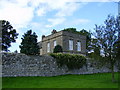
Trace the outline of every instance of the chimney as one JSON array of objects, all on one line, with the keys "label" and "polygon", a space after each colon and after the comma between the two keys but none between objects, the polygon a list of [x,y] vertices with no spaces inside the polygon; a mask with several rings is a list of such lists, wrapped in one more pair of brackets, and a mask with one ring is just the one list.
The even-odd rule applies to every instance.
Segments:
[{"label": "chimney", "polygon": [[54,34],[57,33],[57,32],[54,28],[53,31],[50,33]]},{"label": "chimney", "polygon": [[45,36],[46,35],[42,35],[42,41],[43,39]]}]

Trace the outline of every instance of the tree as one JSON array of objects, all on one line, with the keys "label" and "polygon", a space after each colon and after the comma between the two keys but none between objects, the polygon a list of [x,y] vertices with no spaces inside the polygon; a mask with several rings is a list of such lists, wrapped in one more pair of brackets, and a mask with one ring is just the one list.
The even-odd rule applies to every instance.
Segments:
[{"label": "tree", "polygon": [[90,50],[91,52],[91,46],[90,48],[91,44],[91,32],[90,31],[88,32],[87,30],[81,29],[83,30],[79,31],[79,34],[86,36],[86,44],[87,54]]},{"label": "tree", "polygon": [[62,47],[63,46],[57,45],[56,45],[53,51],[53,53],[56,53],[63,52]]},{"label": "tree", "polygon": [[2,47],[2,50],[5,51],[10,51],[8,49],[11,45],[12,42],[16,42],[16,40],[18,37],[17,38],[18,34],[16,31],[16,29],[13,29],[13,27],[10,23],[9,21],[1,20],[0,21],[0,39],[2,43],[0,43],[0,47]]},{"label": "tree", "polygon": [[115,44],[115,53],[116,51],[115,55],[116,53],[116,58],[118,61],[119,73],[120,71],[120,16],[117,16],[115,26],[116,26],[116,30],[118,34],[118,39]]},{"label": "tree", "polygon": [[104,56],[104,59],[100,60],[102,63],[102,65],[104,61],[104,65],[106,64],[111,70],[112,75],[112,79],[113,83],[115,81],[114,76],[114,66],[117,60],[116,59],[115,49],[114,51],[115,47],[116,46],[114,46],[117,40],[118,40],[117,33],[118,35],[117,30],[117,26],[115,25],[116,21],[117,20],[113,17],[115,16],[109,15],[108,16],[108,17],[105,21],[104,23],[106,24],[104,25],[99,26],[95,25],[96,26],[95,29],[96,34],[95,37],[97,40],[97,46],[99,46],[99,47],[102,52],[101,54]]},{"label": "tree", "polygon": [[76,28],[67,28],[62,31],[66,31],[74,33],[78,33],[80,32],[76,31]]},{"label": "tree", "polygon": [[22,53],[29,55],[35,55],[39,54],[39,47],[37,41],[37,36],[35,32],[34,31],[32,35],[32,30],[28,30],[23,36],[24,37],[20,39],[22,39],[21,45],[19,46],[21,50],[19,51]]}]

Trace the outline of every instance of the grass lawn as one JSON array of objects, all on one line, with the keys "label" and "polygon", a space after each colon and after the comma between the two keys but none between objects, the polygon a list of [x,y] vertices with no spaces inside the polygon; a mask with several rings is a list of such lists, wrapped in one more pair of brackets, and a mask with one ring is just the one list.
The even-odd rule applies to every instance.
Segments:
[{"label": "grass lawn", "polygon": [[[118,83],[112,83],[111,78],[111,74],[109,73],[103,73],[101,74],[82,75],[64,75],[60,76],[48,77],[3,77],[2,80],[2,87],[5,88],[118,88]],[[118,79],[118,73],[115,73],[115,77],[117,81]]]}]

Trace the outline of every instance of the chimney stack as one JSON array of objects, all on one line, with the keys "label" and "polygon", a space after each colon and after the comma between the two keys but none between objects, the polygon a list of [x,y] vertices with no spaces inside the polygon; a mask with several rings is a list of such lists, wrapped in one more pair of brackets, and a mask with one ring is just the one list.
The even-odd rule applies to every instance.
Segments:
[{"label": "chimney stack", "polygon": [[43,39],[45,36],[46,35],[42,35],[42,41]]},{"label": "chimney stack", "polygon": [[50,33],[54,34],[57,33],[57,32],[54,28],[53,31]]}]

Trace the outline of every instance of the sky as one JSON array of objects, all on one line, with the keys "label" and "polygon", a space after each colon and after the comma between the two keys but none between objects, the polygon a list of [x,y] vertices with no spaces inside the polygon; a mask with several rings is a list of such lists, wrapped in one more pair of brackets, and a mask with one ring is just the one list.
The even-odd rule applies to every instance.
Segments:
[{"label": "sky", "polygon": [[20,49],[19,46],[22,40],[21,41],[22,36],[25,33],[29,30],[31,30],[37,34],[38,38],[38,42],[41,41],[41,36],[44,35],[48,36],[47,35],[51,34],[51,31],[54,29],[58,31],[62,30],[65,28],[76,28],[78,32],[79,31],[83,29],[93,32],[95,27],[95,24],[99,25],[103,25],[104,24],[104,20],[107,18],[108,14],[114,15],[114,16],[118,15],[118,5],[116,2],[120,1],[118,0],[0,0],[0,20],[6,20],[10,22],[14,29],[16,29],[17,33],[19,33],[18,39],[16,39],[16,43],[12,43],[10,48],[8,49],[12,52],[14,52],[16,49],[19,53]]}]

